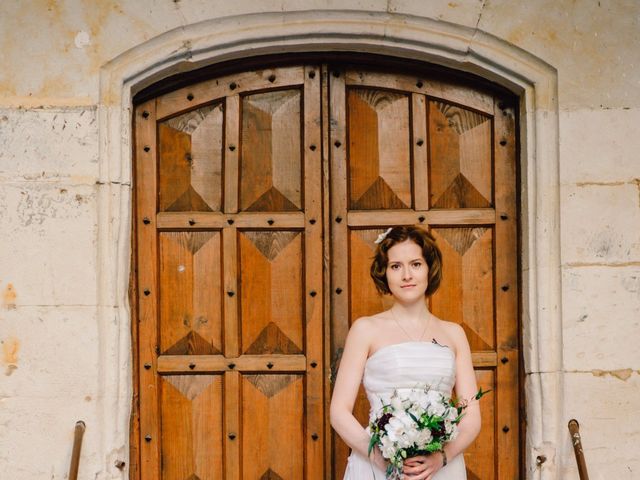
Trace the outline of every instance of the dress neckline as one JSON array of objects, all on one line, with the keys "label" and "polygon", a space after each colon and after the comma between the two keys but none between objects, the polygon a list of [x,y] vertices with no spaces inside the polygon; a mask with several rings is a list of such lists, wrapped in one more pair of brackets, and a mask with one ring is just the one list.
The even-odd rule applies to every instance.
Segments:
[{"label": "dress neckline", "polygon": [[452,349],[447,345],[443,345],[435,341],[433,338],[432,341],[408,341],[389,344],[383,346],[379,348],[368,357],[365,364],[371,359],[375,357],[380,352],[387,349],[394,347],[410,344],[422,344],[436,346],[440,348],[443,348],[450,352],[450,353],[454,358],[455,356]]}]

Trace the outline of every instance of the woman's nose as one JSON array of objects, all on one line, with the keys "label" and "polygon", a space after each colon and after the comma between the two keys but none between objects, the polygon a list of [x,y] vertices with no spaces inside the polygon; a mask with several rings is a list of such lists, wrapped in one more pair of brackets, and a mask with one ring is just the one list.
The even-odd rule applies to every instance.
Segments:
[{"label": "woman's nose", "polygon": [[411,279],[411,271],[409,268],[405,267],[403,269],[402,276],[403,280],[407,280]]}]

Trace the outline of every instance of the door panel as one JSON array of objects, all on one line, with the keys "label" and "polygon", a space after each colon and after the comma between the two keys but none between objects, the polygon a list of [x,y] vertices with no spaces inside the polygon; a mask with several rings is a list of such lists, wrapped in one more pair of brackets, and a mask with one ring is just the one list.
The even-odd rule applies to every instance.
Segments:
[{"label": "door panel", "polygon": [[277,231],[273,232],[255,231],[242,231],[240,235],[239,249],[240,263],[241,306],[241,329],[242,341],[241,351],[246,354],[300,354],[304,351],[302,314],[303,310],[303,273],[300,261],[302,257],[302,233],[294,231]]},{"label": "door panel", "polygon": [[221,236],[219,231],[197,232],[161,232],[159,236],[160,267],[160,349],[163,355],[211,355],[220,354],[223,348],[222,335],[222,299]]},{"label": "door panel", "polygon": [[242,98],[242,148],[240,166],[240,203],[242,211],[293,211],[300,210],[302,206],[301,133],[302,126],[300,120],[302,96],[298,89],[292,89],[247,95]]},{"label": "door panel", "polygon": [[223,428],[222,389],[223,375],[168,375],[161,378],[161,421],[163,432],[161,453],[163,458],[170,459],[164,466],[163,475],[167,478],[188,478],[193,474],[202,480],[215,480],[223,477],[222,436]]},{"label": "door panel", "polygon": [[410,96],[378,89],[353,88],[347,91],[348,112],[349,162],[349,187],[350,209],[361,210],[411,208],[412,204],[410,152],[411,147],[409,126],[410,108]]},{"label": "door panel", "polygon": [[[169,480],[342,478],[349,449],[327,427],[332,375],[349,327],[356,318],[389,308],[392,298],[378,294],[368,274],[377,236],[392,225],[417,225],[432,232],[444,255],[443,283],[429,304],[434,314],[462,325],[469,339],[479,385],[493,392],[482,400],[483,431],[465,455],[470,479],[517,478],[519,458],[518,373],[519,369],[515,108],[509,97],[439,78],[372,71],[339,65],[269,68],[215,78],[167,93],[135,106],[136,286],[138,362],[139,439],[140,478]],[[354,414],[364,424],[368,418],[368,404],[361,388]]]},{"label": "door panel", "polygon": [[445,259],[442,269],[443,276],[440,288],[431,301],[432,312],[438,317],[459,323],[464,329],[472,351],[495,350],[493,255],[493,238],[492,229],[485,227],[436,228],[430,229]]},{"label": "door panel", "polygon": [[140,387],[141,477],[147,479],[186,480],[260,478],[323,479],[324,435],[322,304],[323,293],[320,150],[302,147],[320,144],[320,75],[316,66],[264,70],[215,79],[158,97],[136,108],[136,158],[137,214],[138,278]]},{"label": "door panel", "polygon": [[243,452],[247,452],[242,457],[244,478],[287,479],[304,478],[304,379],[302,375],[282,374],[269,374],[267,375],[244,375],[242,385],[243,413]]},{"label": "door panel", "polygon": [[[443,279],[440,289],[429,301],[431,310],[441,318],[459,323],[469,338],[479,386],[492,391],[481,403],[484,430],[465,456],[469,478],[516,478],[518,470],[518,410],[517,277],[515,198],[515,110],[504,107],[501,98],[460,85],[448,85],[428,79],[337,67],[330,73],[329,97],[332,210],[331,215],[331,248],[333,252],[348,252],[348,257],[334,255],[331,272],[332,292],[331,305],[332,355],[338,355],[349,327],[357,318],[390,307],[390,298],[377,295],[368,274],[377,235],[393,225],[417,225],[433,233],[443,254]],[[333,478],[342,478],[349,449],[335,434],[333,440]],[[355,408],[355,416],[364,426],[368,418],[368,402],[361,388]]]},{"label": "door panel", "polygon": [[433,208],[453,209],[462,208],[479,208],[492,206],[492,122],[490,116],[441,101],[429,101],[430,179],[430,203]]},{"label": "door panel", "polygon": [[166,120],[158,124],[159,144],[159,211],[220,211],[222,196],[222,163],[223,127],[223,102],[217,102]]}]

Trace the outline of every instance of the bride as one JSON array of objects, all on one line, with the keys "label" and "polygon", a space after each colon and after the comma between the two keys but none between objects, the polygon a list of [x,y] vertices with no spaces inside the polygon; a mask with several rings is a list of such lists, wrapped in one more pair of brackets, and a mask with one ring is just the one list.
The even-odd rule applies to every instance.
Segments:
[{"label": "bride", "polygon": [[364,385],[372,411],[376,412],[394,391],[410,390],[418,385],[428,385],[449,396],[454,388],[457,399],[470,401],[459,427],[458,436],[437,453],[405,459],[402,477],[407,480],[465,480],[466,474],[462,452],[471,444],[480,431],[480,409],[477,401],[471,401],[477,391],[469,344],[462,328],[457,324],[439,319],[429,311],[425,299],[437,290],[441,277],[441,254],[432,236],[424,230],[409,225],[389,229],[377,239],[378,246],[371,268],[371,275],[378,291],[393,296],[394,304],[389,310],[367,317],[363,317],[354,322],[347,337],[331,401],[330,414],[332,427],[352,450],[343,480],[384,480],[388,464],[377,447],[367,456],[370,436],[352,414],[360,383]]}]

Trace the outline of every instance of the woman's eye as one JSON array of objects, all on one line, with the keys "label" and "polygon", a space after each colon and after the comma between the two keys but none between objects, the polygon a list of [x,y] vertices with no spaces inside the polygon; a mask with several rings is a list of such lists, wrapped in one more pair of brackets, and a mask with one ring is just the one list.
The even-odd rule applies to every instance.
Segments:
[{"label": "woman's eye", "polygon": [[416,262],[413,264],[414,268],[418,268],[422,266],[422,263],[420,262]]},{"label": "woman's eye", "polygon": [[397,270],[399,267],[399,265],[395,264],[394,263],[391,267],[392,270]]}]

